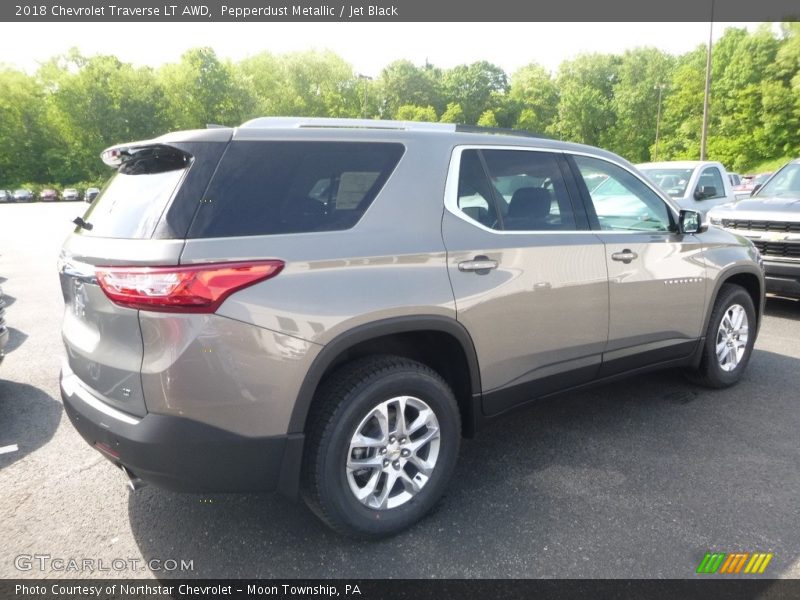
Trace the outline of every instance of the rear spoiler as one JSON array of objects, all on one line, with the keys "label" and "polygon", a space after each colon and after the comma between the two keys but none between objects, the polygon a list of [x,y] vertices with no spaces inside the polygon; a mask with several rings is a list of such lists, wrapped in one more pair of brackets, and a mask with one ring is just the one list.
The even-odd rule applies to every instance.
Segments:
[{"label": "rear spoiler", "polygon": [[180,131],[166,134],[157,138],[146,140],[123,143],[112,146],[103,151],[100,156],[104,163],[111,167],[116,168],[143,150],[152,150],[165,149],[182,151],[184,143],[199,142],[229,142],[234,129],[222,127],[215,127],[210,129]]},{"label": "rear spoiler", "polygon": [[100,156],[104,163],[110,167],[117,168],[127,161],[134,157],[136,154],[145,150],[156,150],[160,148],[173,150],[177,150],[177,148],[152,140],[146,140],[137,142],[120,144],[110,147],[103,151]]}]

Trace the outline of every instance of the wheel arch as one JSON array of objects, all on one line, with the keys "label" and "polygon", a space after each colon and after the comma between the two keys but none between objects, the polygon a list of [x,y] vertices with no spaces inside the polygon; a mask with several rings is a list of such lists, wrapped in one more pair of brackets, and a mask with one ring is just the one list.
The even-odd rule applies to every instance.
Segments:
[{"label": "wheel arch", "polygon": [[[437,371],[452,386],[462,414],[462,428],[466,436],[474,432],[476,415],[473,410],[481,391],[479,366],[476,352],[471,338],[465,327],[454,319],[435,315],[390,318],[361,325],[341,334],[324,346],[312,363],[300,388],[290,420],[289,433],[301,433],[305,431],[307,419],[317,389],[326,376],[349,360],[372,353],[395,354],[420,361]],[[426,343],[421,348],[420,341]]]},{"label": "wheel arch", "polygon": [[725,270],[716,278],[715,285],[706,312],[702,329],[703,335],[707,331],[712,312],[720,291],[724,284],[735,284],[745,289],[752,299],[756,311],[757,331],[761,323],[765,299],[765,287],[763,275],[757,268],[738,266]]}]

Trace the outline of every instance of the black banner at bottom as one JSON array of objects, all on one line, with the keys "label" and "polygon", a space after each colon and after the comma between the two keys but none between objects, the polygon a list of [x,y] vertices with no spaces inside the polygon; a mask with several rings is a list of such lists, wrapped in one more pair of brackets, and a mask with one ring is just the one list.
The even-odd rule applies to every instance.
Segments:
[{"label": "black banner at bottom", "polygon": [[375,579],[353,580],[184,580],[47,580],[0,580],[0,597],[4,600],[88,600],[135,599],[139,600],[264,599],[315,599],[334,598],[353,600],[400,600],[447,599],[526,600],[534,598],[607,599],[675,599],[686,600],[695,598],[776,600],[800,597],[800,580],[699,578],[688,580],[444,580],[399,580]]}]

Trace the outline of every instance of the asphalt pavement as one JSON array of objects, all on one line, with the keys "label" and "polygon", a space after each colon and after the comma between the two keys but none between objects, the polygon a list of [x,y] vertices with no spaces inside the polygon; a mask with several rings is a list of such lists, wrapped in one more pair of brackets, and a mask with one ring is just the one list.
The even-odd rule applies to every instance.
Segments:
[{"label": "asphalt pavement", "polygon": [[275,494],[221,495],[176,494],[150,487],[131,494],[121,473],[85,444],[64,415],[58,391],[58,372],[63,353],[59,329],[63,307],[56,272],[57,253],[75,218],[86,208],[81,202],[0,206],[0,282],[7,296],[11,344],[0,370],[0,450],[0,491],[0,577],[184,577],[365,578],[692,577],[705,552],[773,552],[766,576],[800,578],[800,302],[771,298],[753,357],[741,384],[724,391],[710,391],[691,385],[676,371],[651,374],[541,402],[499,420],[465,443],[450,490],[437,509],[417,526],[390,540],[366,543],[343,539],[322,526],[302,504],[294,504]]}]

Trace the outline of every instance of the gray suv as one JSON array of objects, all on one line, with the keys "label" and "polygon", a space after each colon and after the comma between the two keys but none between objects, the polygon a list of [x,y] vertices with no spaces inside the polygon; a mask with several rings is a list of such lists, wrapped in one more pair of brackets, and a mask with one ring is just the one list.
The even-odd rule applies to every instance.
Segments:
[{"label": "gray suv", "polygon": [[715,207],[709,213],[710,223],[721,227],[750,239],[763,256],[765,268],[766,291],[771,293],[800,298],[800,159],[795,159],[782,167],[763,184],[758,184],[750,197]]},{"label": "gray suv", "polygon": [[177,490],[215,491],[278,490],[292,497],[302,496],[318,517],[343,534],[373,538],[395,533],[420,519],[442,495],[456,463],[460,439],[510,409],[558,392],[657,368],[682,366],[701,384],[722,388],[738,381],[750,357],[763,310],[764,280],[758,252],[747,239],[701,224],[698,213],[680,210],[621,157],[595,148],[525,136],[470,131],[451,125],[373,121],[259,118],[237,127],[180,132],[108,149],[102,159],[118,170],[64,244],[58,267],[66,306],[63,329],[67,356],[60,379],[66,413],[86,441],[123,469],[135,485],[142,481]]}]

